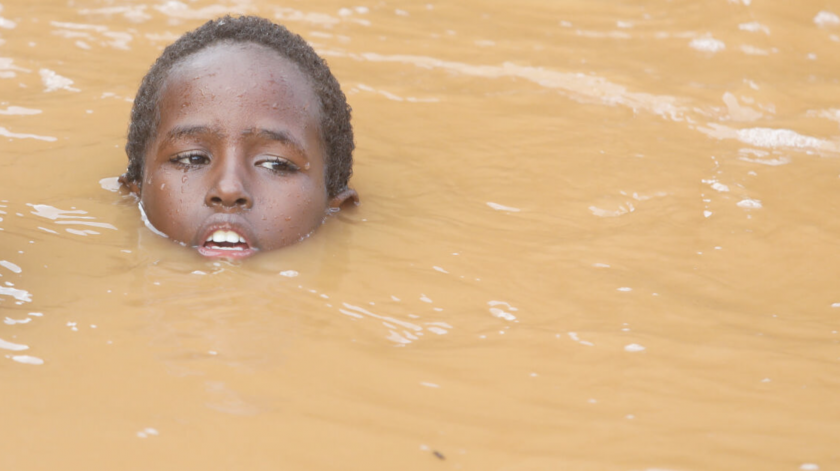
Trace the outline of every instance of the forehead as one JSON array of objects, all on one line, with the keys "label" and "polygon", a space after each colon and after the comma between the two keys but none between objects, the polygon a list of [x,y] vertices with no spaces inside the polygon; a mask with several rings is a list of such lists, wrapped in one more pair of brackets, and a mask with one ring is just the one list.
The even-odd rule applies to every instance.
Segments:
[{"label": "forehead", "polygon": [[221,43],[207,47],[175,64],[162,85],[159,105],[163,108],[175,103],[166,103],[167,100],[183,101],[190,95],[198,94],[202,98],[224,105],[231,105],[234,100],[241,106],[249,104],[275,108],[293,109],[317,116],[320,111],[319,101],[307,77],[296,64],[268,47],[252,43]]}]

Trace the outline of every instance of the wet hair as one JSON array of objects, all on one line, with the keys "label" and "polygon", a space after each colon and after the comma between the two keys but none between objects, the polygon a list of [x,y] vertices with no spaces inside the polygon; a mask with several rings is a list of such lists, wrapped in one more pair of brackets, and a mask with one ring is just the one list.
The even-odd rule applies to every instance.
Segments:
[{"label": "wet hair", "polygon": [[150,143],[154,139],[160,119],[158,104],[159,94],[172,69],[180,62],[203,49],[219,43],[251,43],[268,47],[295,64],[307,78],[320,103],[320,129],[326,152],[325,173],[325,183],[329,196],[333,197],[347,188],[348,181],[352,173],[352,153],[355,148],[351,120],[351,110],[337,80],[332,74],[327,64],[302,37],[266,19],[253,16],[232,17],[226,16],[209,22],[185,34],[166,48],[144,77],[134,101],[125,149],[129,162],[125,177],[127,181],[142,185],[142,176],[145,154]]}]

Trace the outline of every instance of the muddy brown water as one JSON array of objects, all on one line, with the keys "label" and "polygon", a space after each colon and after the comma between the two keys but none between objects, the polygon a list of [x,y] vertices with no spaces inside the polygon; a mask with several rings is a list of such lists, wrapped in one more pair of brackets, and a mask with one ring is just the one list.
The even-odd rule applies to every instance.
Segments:
[{"label": "muddy brown water", "polygon": [[[0,26],[0,321],[0,469],[7,470],[578,470],[840,470],[840,3],[824,0],[789,2],[762,0],[653,1],[383,2],[356,5],[329,1],[176,1],[16,0],[2,2]],[[209,261],[152,233],[142,224],[135,201],[111,189],[125,166],[123,148],[130,103],[143,74],[165,45],[205,20],[229,12],[262,14],[303,35],[327,58],[352,104],[358,144],[354,178],[363,205],[330,219],[314,236],[295,246],[237,263]]]}]

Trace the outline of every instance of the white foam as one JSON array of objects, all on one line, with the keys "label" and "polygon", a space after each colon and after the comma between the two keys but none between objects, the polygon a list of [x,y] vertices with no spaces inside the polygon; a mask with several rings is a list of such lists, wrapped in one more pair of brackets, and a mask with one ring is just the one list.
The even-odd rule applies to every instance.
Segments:
[{"label": "white foam", "polygon": [[0,127],[0,136],[12,138],[23,139],[32,139],[44,141],[49,142],[53,142],[57,141],[57,138],[50,136],[42,136],[33,134],[23,133],[15,133],[10,131],[4,127]]},{"label": "white foam", "polygon": [[489,309],[491,314],[495,317],[506,320],[511,321],[516,320],[516,316],[499,308],[493,307]]},{"label": "white foam", "polygon": [[[60,220],[55,222],[57,224],[66,225],[70,224],[90,226],[94,227],[103,228],[114,230],[118,229],[112,225],[108,223],[97,222],[83,221],[72,221]],[[86,232],[92,232],[91,230]]]},{"label": "white foam", "polygon": [[487,202],[486,204],[493,209],[501,211],[516,212],[520,212],[521,210],[517,208],[506,206],[492,202]]},{"label": "white foam", "polygon": [[20,363],[34,365],[40,365],[44,364],[44,360],[36,357],[25,355],[15,355],[17,356],[12,356],[12,360]]},{"label": "white foam", "polygon": [[782,156],[781,157],[769,159],[753,158],[742,156],[738,160],[754,163],[771,166],[778,166],[787,164],[791,162],[791,158]]},{"label": "white foam", "polygon": [[15,351],[21,351],[29,349],[28,345],[17,344],[0,339],[0,349]]},{"label": "white foam", "polygon": [[119,181],[119,177],[107,177],[99,180],[100,186],[104,189],[108,191],[114,192],[118,192],[121,188],[121,184]]},{"label": "white foam", "polygon": [[769,28],[755,21],[751,22],[738,24],[739,29],[743,31],[754,32],[758,32],[760,31],[766,34],[770,34]]},{"label": "white foam", "polygon": [[11,262],[4,260],[0,260],[0,266],[2,266],[17,274],[21,273],[22,269],[17,265]]},{"label": "white foam", "polygon": [[36,115],[42,113],[42,111],[38,109],[34,109],[16,106],[9,106],[4,110],[0,108],[0,115]]},{"label": "white foam", "polygon": [[27,291],[13,288],[5,287],[0,287],[0,295],[5,295],[10,296],[21,302],[32,302],[31,294]]},{"label": "white foam", "polygon": [[747,209],[758,209],[763,207],[760,201],[747,198],[740,201],[736,204],[736,206]]},{"label": "white foam", "polygon": [[167,239],[168,237],[166,234],[155,228],[149,220],[145,212],[142,201],[138,203],[138,207],[140,211],[141,215],[141,219],[146,227],[151,231],[156,234]]},{"label": "white foam", "polygon": [[146,5],[138,5],[136,6],[120,6],[99,8],[87,9],[82,9],[78,10],[78,14],[83,15],[107,15],[122,14],[124,18],[136,23],[148,20],[152,18],[146,11],[147,7]]},{"label": "white foam", "polygon": [[5,324],[10,325],[20,324],[24,324],[28,323],[32,321],[32,318],[26,317],[28,318],[20,319],[12,319],[8,317],[6,317],[4,321]]},{"label": "white foam", "polygon": [[591,205],[588,209],[592,212],[593,215],[600,217],[618,217],[633,211],[633,208],[628,209],[624,206],[619,206],[618,209],[613,211],[600,208]]},{"label": "white foam", "polygon": [[775,48],[770,50],[764,49],[755,46],[744,44],[740,46],[741,51],[749,55],[767,56],[773,53],[777,52]]},{"label": "white foam", "polygon": [[94,235],[98,235],[99,233],[95,231],[79,230],[74,229],[70,228],[66,228],[65,231],[71,234],[82,236]]},{"label": "white foam", "polygon": [[286,7],[281,7],[276,10],[275,15],[276,18],[284,21],[301,21],[315,24],[320,26],[331,27],[340,22],[342,18],[333,16],[328,14],[311,12],[304,12]]},{"label": "white foam", "polygon": [[645,347],[642,346],[637,344],[629,344],[624,347],[624,350],[628,352],[640,352],[645,350]]},{"label": "white foam", "polygon": [[725,43],[719,40],[709,37],[705,38],[696,38],[692,40],[689,44],[689,46],[696,50],[706,52],[711,52],[713,53],[721,51],[725,49]]},{"label": "white foam", "polygon": [[[75,30],[82,30],[89,31],[104,32],[108,30],[108,28],[104,26],[79,23],[51,21],[50,25],[59,28]],[[86,13],[79,12],[82,14],[88,14]]]},{"label": "white foam", "polygon": [[778,147],[811,148],[819,148],[823,146],[824,141],[810,136],[805,136],[788,129],[758,128],[749,128],[737,130],[737,138],[742,142],[756,146],[769,148]]},{"label": "white foam", "polygon": [[[635,110],[645,110],[672,120],[679,121],[685,120],[685,110],[677,106],[677,99],[673,97],[630,92],[624,86],[610,82],[601,77],[580,73],[554,71],[539,67],[521,66],[507,61],[500,66],[476,65],[441,60],[434,57],[405,55],[384,55],[373,53],[363,53],[359,55],[349,55],[349,57],[375,62],[395,62],[412,64],[424,69],[438,68],[464,75],[488,78],[513,77],[531,81],[543,87],[562,90],[574,99],[586,102],[596,101],[609,105],[625,105]],[[318,51],[330,55],[347,57],[349,54],[339,51]]]},{"label": "white foam", "polygon": [[42,68],[39,71],[46,92],[51,92],[59,90],[63,90],[75,92],[79,92],[80,90],[71,86],[74,82],[70,79],[59,75],[50,69]]},{"label": "white foam", "polygon": [[181,1],[171,0],[159,5],[155,5],[154,8],[165,15],[175,18],[186,19],[198,19],[205,20],[206,18],[217,17],[225,14],[232,13],[244,14],[253,10],[254,8],[244,2],[240,2],[233,7],[225,5],[210,5],[199,8],[194,8]]},{"label": "white foam", "polygon": [[726,185],[719,182],[712,182],[711,187],[715,190],[721,192],[728,192],[730,188]]},{"label": "white foam", "polygon": [[826,11],[820,11],[813,19],[814,23],[821,27],[834,26],[840,25],[840,17],[832,12]]},{"label": "white foam", "polygon": [[82,210],[62,210],[52,206],[40,204],[27,204],[36,210],[31,212],[31,214],[53,220],[57,220],[61,218],[90,219],[94,218],[90,216],[82,216],[88,213]]}]

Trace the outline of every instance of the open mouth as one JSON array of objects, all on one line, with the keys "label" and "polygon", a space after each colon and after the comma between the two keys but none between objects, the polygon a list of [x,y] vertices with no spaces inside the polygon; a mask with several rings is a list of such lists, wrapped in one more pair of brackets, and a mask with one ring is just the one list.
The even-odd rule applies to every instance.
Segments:
[{"label": "open mouth", "polygon": [[244,237],[233,231],[217,230],[207,237],[203,247],[222,250],[240,250],[238,251],[245,250],[250,248]]},{"label": "open mouth", "polygon": [[231,230],[218,229],[208,235],[203,245],[198,247],[200,253],[205,256],[210,257],[243,258],[252,255],[256,251],[241,234]]}]

